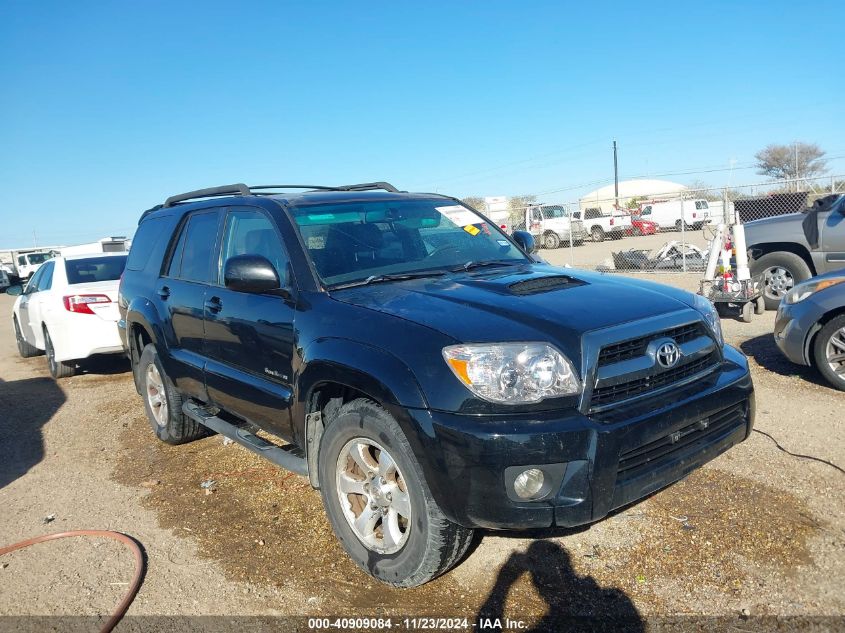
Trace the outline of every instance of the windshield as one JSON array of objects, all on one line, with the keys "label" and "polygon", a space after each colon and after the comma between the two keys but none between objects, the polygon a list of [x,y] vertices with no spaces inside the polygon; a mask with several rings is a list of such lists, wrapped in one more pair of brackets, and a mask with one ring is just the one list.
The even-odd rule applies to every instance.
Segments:
[{"label": "windshield", "polygon": [[26,255],[29,264],[33,265],[40,264],[48,260],[53,258],[53,255],[49,253],[35,253]]},{"label": "windshield", "polygon": [[567,212],[560,206],[545,206],[541,208],[545,219],[551,219],[567,217]]},{"label": "windshield", "polygon": [[310,206],[290,209],[308,252],[321,279],[326,285],[346,284],[375,276],[450,270],[468,263],[495,261],[519,263],[528,261],[524,254],[500,231],[469,208],[440,199],[431,199],[360,202]]}]

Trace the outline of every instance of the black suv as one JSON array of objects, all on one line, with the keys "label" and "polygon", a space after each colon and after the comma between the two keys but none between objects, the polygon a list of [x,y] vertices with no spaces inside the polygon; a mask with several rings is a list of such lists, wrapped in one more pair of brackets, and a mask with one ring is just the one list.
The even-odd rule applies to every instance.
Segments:
[{"label": "black suv", "polygon": [[392,586],[417,586],[444,572],[466,553],[474,528],[522,529],[586,524],[672,483],[748,436],[754,420],[753,388],[745,356],[723,343],[718,315],[706,299],[668,286],[554,267],[537,260],[529,233],[503,234],[494,222],[449,196],[401,192],[384,182],[340,187],[218,187],[175,196],[141,216],[120,288],[121,330],[151,425],[160,440],[179,445],[215,431],[305,477],[320,490],[327,514],[346,551],[368,573]]}]

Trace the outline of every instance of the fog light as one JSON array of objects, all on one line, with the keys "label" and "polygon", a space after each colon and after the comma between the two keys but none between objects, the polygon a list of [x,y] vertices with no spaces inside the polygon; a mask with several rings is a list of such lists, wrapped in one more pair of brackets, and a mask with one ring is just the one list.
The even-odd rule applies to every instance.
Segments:
[{"label": "fog light", "polygon": [[520,473],[516,478],[514,482],[514,491],[520,498],[527,499],[534,497],[543,489],[544,481],[545,477],[543,471],[535,468],[531,468]]}]

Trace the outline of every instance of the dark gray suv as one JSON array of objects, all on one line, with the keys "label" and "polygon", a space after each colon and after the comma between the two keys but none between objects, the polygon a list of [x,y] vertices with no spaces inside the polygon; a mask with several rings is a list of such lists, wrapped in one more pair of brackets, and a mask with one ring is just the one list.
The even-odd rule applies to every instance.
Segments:
[{"label": "dark gray suv", "polygon": [[818,201],[803,213],[794,213],[756,220],[745,224],[746,241],[751,257],[751,271],[753,275],[763,275],[765,283],[764,294],[767,310],[777,309],[782,298],[797,284],[813,276],[840,269],[845,267],[845,195],[832,195]]}]

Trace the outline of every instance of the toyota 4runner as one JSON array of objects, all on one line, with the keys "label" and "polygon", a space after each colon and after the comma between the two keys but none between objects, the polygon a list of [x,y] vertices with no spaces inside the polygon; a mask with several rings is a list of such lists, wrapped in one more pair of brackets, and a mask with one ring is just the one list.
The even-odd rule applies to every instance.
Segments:
[{"label": "toyota 4runner", "polygon": [[305,478],[320,492],[332,528],[352,559],[375,578],[396,586],[417,586],[448,570],[465,554],[475,528],[516,530],[586,524],[670,484],[747,437],[754,422],[753,388],[745,356],[723,343],[718,314],[706,299],[671,287],[547,265],[535,259],[532,236],[520,231],[511,238],[485,217],[449,196],[401,192],[385,182],[341,187],[219,187],[174,196],[141,216],[119,292],[120,328],[153,432],[164,442],[180,444],[216,431]]}]

